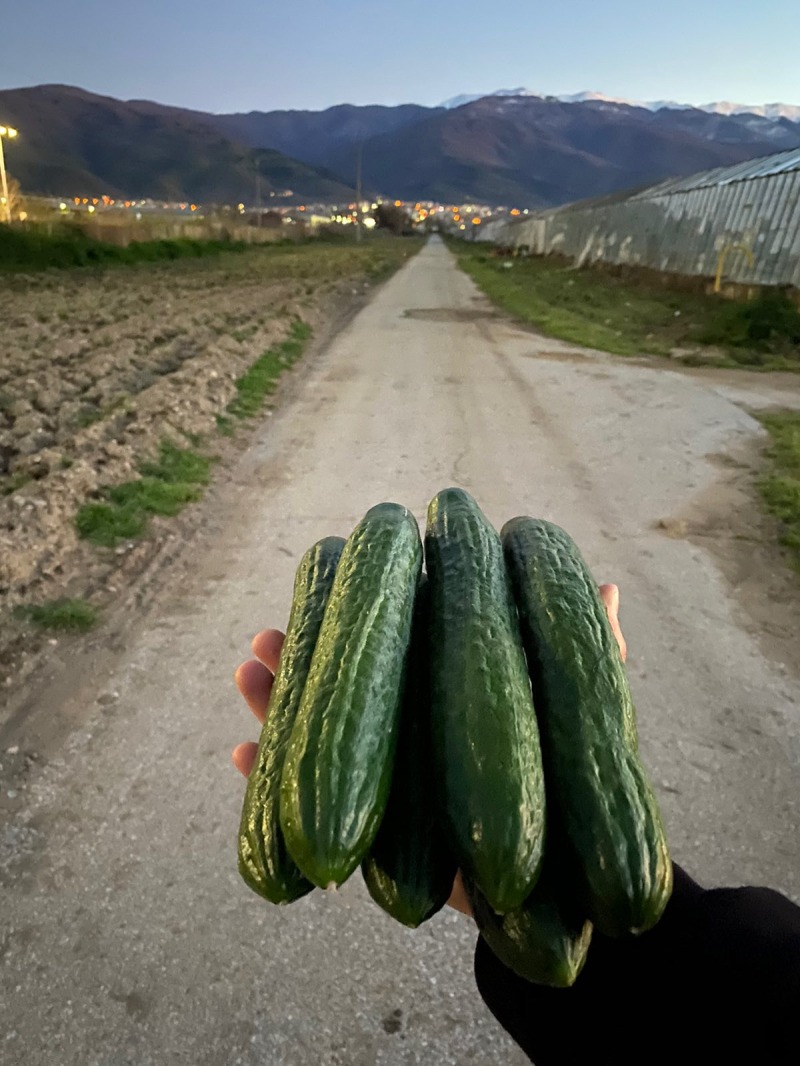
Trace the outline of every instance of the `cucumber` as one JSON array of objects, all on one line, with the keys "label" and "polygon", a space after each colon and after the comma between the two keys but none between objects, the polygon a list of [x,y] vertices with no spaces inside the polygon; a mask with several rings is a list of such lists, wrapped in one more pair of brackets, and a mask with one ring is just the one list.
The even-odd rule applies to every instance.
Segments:
[{"label": "cucumber", "polygon": [[620,654],[596,585],[578,549],[566,532],[552,523],[521,517],[509,521],[502,529],[503,546],[517,602],[531,672],[541,732],[549,799],[556,804],[559,820],[580,869],[586,913],[600,932],[613,937],[648,930],[658,921],[671,895],[672,867],[657,802],[637,753],[635,712]]},{"label": "cucumber", "polygon": [[531,894],[521,907],[501,915],[496,914],[478,888],[467,880],[465,884],[478,929],[491,950],[501,962],[521,977],[536,984],[565,988],[573,985],[585,963],[592,935],[592,924],[581,915],[580,910],[569,903],[563,890],[564,880],[558,867],[554,870],[549,851],[545,857],[541,874]]},{"label": "cucumber", "polygon": [[280,822],[289,852],[307,879],[322,887],[341,885],[360,863],[376,834],[388,799],[416,591],[421,571],[422,552],[417,522],[406,509],[393,503],[373,507],[350,535],[340,561],[288,747],[281,781]]},{"label": "cucumber", "polygon": [[342,538],[328,537],[313,545],[303,556],[295,576],[291,612],[271,693],[268,710],[260,737],[256,761],[248,779],[238,837],[238,857],[240,874],[250,887],[273,903],[288,903],[308,893],[314,886],[301,873],[287,851],[279,823],[280,780],[285,754],[322,622],[324,610],[333,584],[335,573],[345,542]]},{"label": "cucumber", "polygon": [[415,928],[443,907],[451,893],[456,870],[436,808],[434,767],[431,746],[430,700],[427,665],[427,589],[424,576],[417,593],[408,669],[394,769],[387,807],[376,838],[362,864],[362,874],[371,896],[379,906],[400,923]]},{"label": "cucumber", "polygon": [[441,798],[454,854],[461,870],[478,886],[496,912],[503,913],[520,906],[534,888],[543,854],[545,819],[545,791],[538,731],[526,662],[499,536],[466,491],[446,488],[430,502],[425,542],[430,602],[431,701],[435,755],[442,792]]}]

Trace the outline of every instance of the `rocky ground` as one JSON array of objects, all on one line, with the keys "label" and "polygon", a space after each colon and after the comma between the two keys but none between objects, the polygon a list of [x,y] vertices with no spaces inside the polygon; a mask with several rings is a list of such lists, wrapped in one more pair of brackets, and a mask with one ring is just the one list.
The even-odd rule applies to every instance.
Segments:
[{"label": "rocky ground", "polygon": [[0,373],[0,599],[6,607],[89,593],[136,546],[130,543],[105,552],[79,540],[74,520],[78,509],[104,487],[133,479],[139,462],[153,455],[164,438],[184,446],[200,437],[224,448],[215,420],[236,393],[235,380],[269,347],[284,338],[297,317],[318,330],[367,290],[370,280],[380,276],[409,252],[383,245],[378,248],[310,247],[260,250],[210,259],[96,271],[72,270],[5,279],[0,295],[0,315],[4,324]]}]

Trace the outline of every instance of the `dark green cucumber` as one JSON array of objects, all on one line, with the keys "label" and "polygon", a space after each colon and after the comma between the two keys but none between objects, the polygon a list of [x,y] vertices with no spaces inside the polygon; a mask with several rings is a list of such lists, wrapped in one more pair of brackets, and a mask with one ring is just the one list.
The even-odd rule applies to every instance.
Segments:
[{"label": "dark green cucumber", "polygon": [[342,884],[362,860],[377,832],[389,794],[416,591],[421,571],[422,552],[417,522],[405,508],[392,503],[372,508],[351,535],[342,554],[287,752],[281,783],[280,819],[287,847],[300,869],[314,883],[323,887]]},{"label": "dark green cucumber", "polygon": [[496,914],[478,888],[467,880],[466,887],[478,929],[489,947],[499,960],[521,977],[537,984],[563,988],[573,985],[586,961],[592,934],[592,926],[569,901],[563,890],[563,878],[551,866],[548,852],[538,881],[531,894],[521,907],[501,915]]},{"label": "dark green cucumber", "polygon": [[430,601],[429,629],[434,747],[451,844],[461,870],[476,883],[498,914],[519,907],[532,890],[538,876],[544,844],[545,808],[544,782],[538,732],[526,662],[499,536],[466,491],[446,488],[429,505],[425,545]]},{"label": "dark green cucumber", "polygon": [[502,527],[502,542],[517,601],[533,684],[541,732],[549,800],[554,801],[582,877],[585,910],[598,930],[610,936],[642,932],[657,923],[669,899],[672,886],[672,868],[656,799],[638,755],[635,713],[620,653],[595,582],[575,544],[565,531],[549,522],[517,517]]},{"label": "dark green cucumber", "polygon": [[427,666],[427,589],[424,576],[417,593],[408,669],[394,769],[388,803],[375,840],[362,863],[362,873],[371,896],[387,913],[404,925],[415,928],[442,908],[451,892],[457,869],[435,806],[435,772],[431,747],[430,696]]},{"label": "dark green cucumber", "polygon": [[280,780],[286,751],[337,568],[345,542],[342,538],[328,537],[313,545],[303,556],[295,576],[291,612],[270,697],[268,710],[260,737],[256,761],[248,779],[238,838],[239,872],[252,889],[274,903],[288,903],[308,893],[314,886],[302,874],[288,853],[279,824]]}]

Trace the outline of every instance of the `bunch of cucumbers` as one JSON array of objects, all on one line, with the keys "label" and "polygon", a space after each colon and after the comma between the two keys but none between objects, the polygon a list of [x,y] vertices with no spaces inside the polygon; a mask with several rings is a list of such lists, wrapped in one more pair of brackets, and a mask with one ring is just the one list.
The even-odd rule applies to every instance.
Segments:
[{"label": "bunch of cucumbers", "polygon": [[249,776],[238,839],[239,869],[248,886],[273,903],[291,903],[316,887],[340,886],[360,866],[372,898],[396,920],[415,928],[445,905],[460,870],[480,932],[496,955],[517,973],[534,982],[563,988],[574,983],[587,956],[593,927],[609,937],[640,933],[657,923],[671,894],[672,868],[656,800],[638,756],[635,714],[619,651],[594,581],[572,539],[555,524],[526,517],[514,518],[497,534],[469,493],[452,488],[441,491],[429,504],[423,554],[417,522],[404,507],[387,502],[371,509],[347,540],[328,536],[307,550],[298,568],[289,623],[253,770]]}]

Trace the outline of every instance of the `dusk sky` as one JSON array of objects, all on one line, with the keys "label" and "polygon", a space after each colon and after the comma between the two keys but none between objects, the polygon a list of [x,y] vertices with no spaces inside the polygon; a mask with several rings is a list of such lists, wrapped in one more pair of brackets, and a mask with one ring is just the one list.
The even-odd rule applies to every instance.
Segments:
[{"label": "dusk sky", "polygon": [[565,0],[543,3],[532,0],[443,0],[412,0],[387,6],[364,0],[296,0],[279,4],[245,0],[134,0],[122,4],[112,0],[30,0],[5,7],[0,42],[0,88],[60,82],[125,99],[143,98],[210,111],[326,107],[336,103],[437,103],[454,95],[521,86],[552,94],[594,90],[617,96],[696,103],[725,99],[749,103],[781,102],[800,104],[797,46],[800,24],[799,0],[765,0],[758,4],[721,0],[676,0],[662,4],[617,0]]}]

